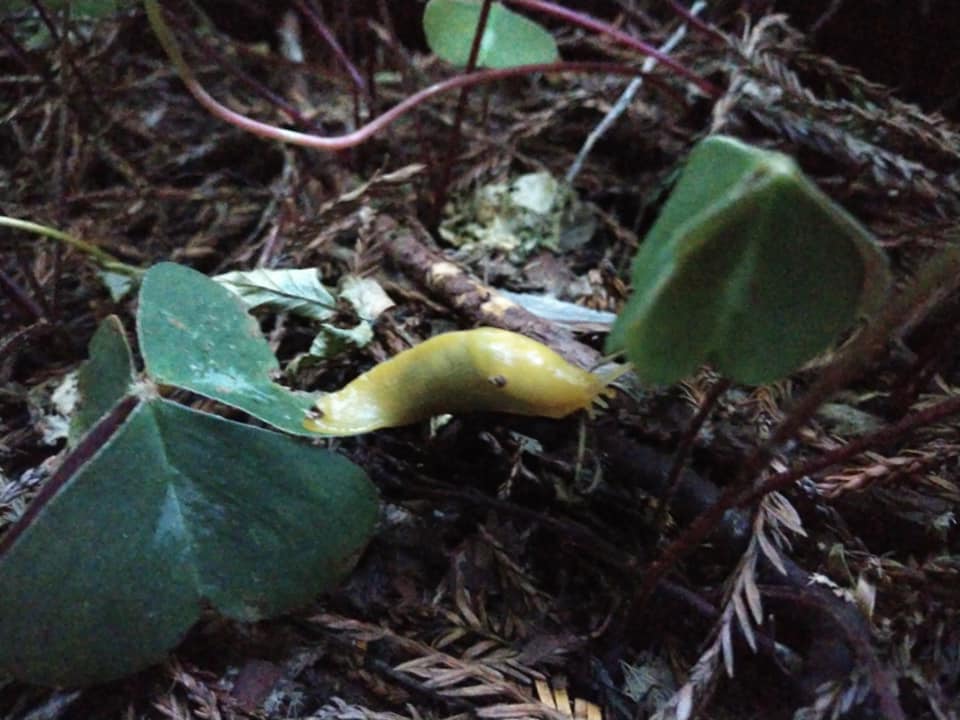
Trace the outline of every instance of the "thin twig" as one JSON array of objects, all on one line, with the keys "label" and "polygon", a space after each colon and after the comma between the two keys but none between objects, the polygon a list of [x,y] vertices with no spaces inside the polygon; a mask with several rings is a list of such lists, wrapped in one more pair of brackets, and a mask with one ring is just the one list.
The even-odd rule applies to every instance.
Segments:
[{"label": "thin twig", "polygon": [[352,82],[355,89],[364,94],[368,94],[368,86],[360,72],[347,55],[334,34],[321,18],[316,7],[312,2],[308,4],[305,0],[295,0],[295,4],[311,26],[323,39],[330,47],[338,61],[345,69]]},{"label": "thin twig", "polygon": [[[565,176],[566,183],[571,185],[579,173],[588,155],[596,143],[626,110],[643,84],[643,77],[637,77],[632,80],[614,105],[597,126],[592,130],[572,163]],[[670,52],[682,39],[686,32],[687,25],[683,24],[660,46],[659,51],[665,54]],[[642,68],[643,72],[649,73],[654,70],[658,62],[655,57],[649,56],[644,61]],[[698,0],[689,12],[694,15],[707,5],[704,1]]]},{"label": "thin twig", "polygon": [[10,300],[12,305],[18,309],[26,320],[31,321],[40,321],[45,318],[45,314],[44,310],[38,302],[31,297],[29,293],[19,286],[14,279],[0,269],[0,289]]}]

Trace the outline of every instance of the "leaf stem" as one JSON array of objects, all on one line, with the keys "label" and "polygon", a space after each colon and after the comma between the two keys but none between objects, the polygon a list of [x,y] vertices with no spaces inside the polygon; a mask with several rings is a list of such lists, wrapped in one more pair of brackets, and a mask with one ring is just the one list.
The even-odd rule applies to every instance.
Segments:
[{"label": "leaf stem", "polygon": [[97,246],[51,227],[25,220],[0,215],[0,227],[8,227],[29,232],[56,240],[72,247],[90,256],[105,269],[114,272],[133,277],[139,277],[143,275],[144,271],[138,267],[122,262]]},{"label": "leaf stem", "polygon": [[642,54],[653,58],[690,82],[710,98],[718,98],[723,94],[720,89],[671,57],[653,46],[611,25],[584,14],[544,0],[504,0],[509,4],[527,8],[551,15],[573,25],[579,26],[596,33],[609,36],[617,42]]},{"label": "leaf stem", "polygon": [[[182,80],[196,100],[213,115],[245,131],[263,138],[318,150],[341,151],[355,146],[369,139],[406,113],[434,96],[459,88],[468,87],[504,79],[540,73],[594,73],[633,76],[645,75],[641,69],[621,63],[590,61],[546,63],[475,72],[470,75],[461,75],[433,84],[406,98],[387,111],[356,130],[340,136],[323,136],[286,129],[252,119],[230,109],[212,97],[199,82],[186,62],[178,44],[165,21],[157,0],[143,0],[150,24],[158,40],[170,59]],[[713,97],[720,93],[716,88],[700,78],[699,83],[709,86],[710,90],[701,87]],[[678,64],[669,59],[664,64],[673,68]],[[690,71],[684,70],[685,77],[693,75]]]},{"label": "leaf stem", "polygon": [[852,441],[833,451],[783,472],[763,478],[758,476],[776,448],[794,436],[829,395],[849,383],[884,346],[886,342],[913,312],[941,289],[956,286],[960,277],[960,247],[952,247],[928,258],[918,271],[910,285],[886,305],[882,313],[868,325],[836,362],[829,366],[801,399],[765,445],[758,447],[744,463],[739,480],[730,486],[712,506],[695,518],[646,570],[639,589],[630,604],[628,612],[636,612],[643,606],[659,582],[674,565],[694,550],[717,526],[727,510],[750,503],[771,492],[784,490],[801,478],[898,439],[918,428],[960,412],[960,395],[904,417],[898,422]]}]

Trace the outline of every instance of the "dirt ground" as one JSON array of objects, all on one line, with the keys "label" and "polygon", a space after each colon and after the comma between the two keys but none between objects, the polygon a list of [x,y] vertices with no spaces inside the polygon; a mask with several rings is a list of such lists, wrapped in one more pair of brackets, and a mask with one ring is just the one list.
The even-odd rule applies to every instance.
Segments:
[{"label": "dirt ground", "polygon": [[[916,300],[859,371],[830,384],[831,352],[783,381],[758,388],[730,383],[708,368],[670,388],[637,388],[627,376],[605,410],[561,420],[478,413],[323,442],[362,467],[379,489],[382,507],[375,536],[342,587],[295,613],[246,625],[207,613],[164,662],[108,684],[79,689],[40,689],[0,675],[0,716],[11,718],[345,718],[351,720],[486,718],[937,718],[960,718],[959,426],[950,409],[960,395],[957,285],[951,280],[909,297],[917,273],[958,242],[960,11],[950,2],[741,0],[709,3],[693,22],[668,0],[567,3],[656,47],[687,24],[670,55],[681,69],[658,66],[587,156],[571,185],[590,231],[566,234],[554,248],[528,239],[497,244],[477,231],[478,188],[495,188],[537,171],[564,178],[586,139],[619,99],[631,78],[611,72],[536,73],[437,94],[358,145],[335,152],[286,145],[253,135],[210,115],[187,91],[135,3],[103,14],[99,3],[76,3],[70,18],[55,3],[30,0],[0,11],[0,214],[62,230],[87,246],[0,227],[0,534],[13,524],[67,454],[53,393],[81,364],[98,323],[113,313],[133,329],[137,293],[114,297],[104,280],[102,253],[139,269],[170,260],[212,275],[233,270],[315,268],[330,288],[349,275],[374,279],[395,303],[372,323],[373,341],[323,361],[301,362],[319,327],[293,313],[256,313],[291,388],[333,391],[376,363],[443,331],[489,324],[534,336],[584,368],[601,358],[608,321],[571,316],[571,305],[615,314],[628,298],[631,260],[696,140],[719,132],[792,155],[820,188],[873,231],[897,279],[891,296]],[[343,136],[421,89],[458,73],[429,52],[420,27],[420,1],[167,2],[167,18],[200,82],[212,96],[244,116],[322,136]],[[564,61],[640,64],[643,57],[611,38],[526,9],[555,34]],[[545,319],[524,306],[530,295],[566,300],[559,318]],[[341,301],[331,322],[344,330],[357,325],[357,311]],[[185,403],[236,418],[236,413],[191,395]],[[825,383],[828,388],[804,416],[796,409]],[[518,294],[491,307],[500,290]]]}]

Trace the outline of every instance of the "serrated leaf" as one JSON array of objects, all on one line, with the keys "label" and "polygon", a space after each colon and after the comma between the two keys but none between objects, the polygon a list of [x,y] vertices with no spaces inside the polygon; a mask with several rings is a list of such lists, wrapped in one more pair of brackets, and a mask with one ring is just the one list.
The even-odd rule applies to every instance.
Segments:
[{"label": "serrated leaf", "polygon": [[748,384],[761,384],[782,378],[823,350],[861,314],[871,314],[883,301],[890,280],[886,258],[868,231],[805,178],[790,157],[755,148],[728,137],[712,136],[696,146],[671,195],[636,256],[633,271],[633,294],[620,314],[607,344],[610,351],[625,349],[642,381],[667,385],[693,373],[702,363],[710,363],[730,378]]},{"label": "serrated leaf", "polygon": [[[77,469],[71,457],[31,507],[0,542],[0,669],[22,680],[43,685],[74,686],[110,681],[159,661],[178,642],[207,604],[230,618],[254,620],[297,608],[332,586],[349,570],[371,535],[377,513],[377,494],[362,471],[346,459],[283,435],[232,422],[157,399],[137,405],[108,441]],[[81,445],[96,437],[100,424]]]},{"label": "serrated leaf", "polygon": [[72,446],[101,418],[128,393],[135,378],[134,362],[122,323],[116,315],[110,315],[101,322],[89,345],[89,358],[80,368],[77,379],[79,399],[70,422],[69,442]]},{"label": "serrated leaf", "polygon": [[316,399],[313,395],[290,390],[270,380],[279,374],[279,365],[256,322],[248,313],[238,297],[201,273],[173,263],[161,263],[151,268],[144,277],[141,288],[138,321],[139,340],[147,375],[156,382],[183,388],[242,410],[273,426],[294,434],[313,435],[301,426],[305,415]]},{"label": "serrated leaf", "polygon": [[[528,64],[555,62],[559,57],[555,40],[549,32],[536,23],[507,9],[500,2],[493,2],[477,58],[478,67],[505,68]],[[433,53],[454,65],[463,66],[467,64],[474,36],[478,25],[482,3],[471,0],[429,0],[424,12],[423,25],[428,45]]]},{"label": "serrated leaf", "polygon": [[250,271],[234,271],[211,278],[239,296],[248,310],[263,307],[278,311],[285,311],[313,320],[323,321],[328,319],[334,314],[335,298],[323,285],[316,270],[312,269],[258,269]]}]

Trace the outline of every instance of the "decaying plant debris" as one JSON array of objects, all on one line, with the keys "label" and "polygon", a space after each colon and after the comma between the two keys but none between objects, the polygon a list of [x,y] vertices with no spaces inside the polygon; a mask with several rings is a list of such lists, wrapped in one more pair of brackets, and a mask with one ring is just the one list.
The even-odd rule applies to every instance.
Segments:
[{"label": "decaying plant debris", "polygon": [[[720,381],[707,370],[670,390],[622,393],[609,411],[586,425],[585,450],[578,449],[578,423],[497,417],[458,418],[430,433],[422,427],[376,433],[337,444],[379,484],[384,503],[381,531],[345,588],[295,616],[250,627],[210,619],[197,627],[167,663],[121,683],[79,691],[41,692],[12,682],[0,686],[0,711],[6,717],[144,717],[487,718],[640,717],[955,718],[960,710],[960,552],[957,532],[959,435],[956,415],[929,413],[959,394],[956,288],[948,285],[921,303],[873,362],[772,457],[765,478],[785,477],[784,487],[725,513],[704,546],[671,568],[647,601],[638,595],[647,567],[736,478],[741,462],[768,439],[829,358],[772,387],[711,389]],[[472,91],[448,187],[439,187],[457,104],[456,92],[439,97],[353,150],[329,155],[267,143],[211,118],[189,97],[135,9],[96,21],[66,18],[37,2],[7,13],[0,25],[0,179],[3,214],[59,227],[136,266],[170,259],[211,273],[258,267],[318,267],[330,283],[347,271],[376,278],[398,304],[378,321],[374,346],[292,380],[312,389],[337,387],[357,370],[443,330],[482,322],[526,332],[586,366],[598,358],[599,336],[547,322],[513,305],[488,303],[496,288],[552,294],[596,309],[616,311],[625,297],[625,268],[688,147],[707,131],[728,133],[793,154],[826,191],[872,229],[885,245],[902,288],[925,257],[958,241],[960,133],[931,96],[903,97],[812,46],[811,36],[854,12],[841,1],[802,31],[766,3],[717,3],[674,49],[673,57],[724,90],[716,100],[694,93],[678,78],[659,70],[589,156],[574,186],[597,210],[599,230],[589,242],[561,255],[543,248],[518,265],[504,255],[462,256],[436,244],[443,197],[464,197],[478,186],[544,169],[562,178],[585,138],[617,99],[627,80],[599,75],[515,79]],[[60,459],[60,441],[49,430],[52,392],[80,361],[97,322],[112,311],[130,317],[130,299],[112,300],[88,257],[37,237],[5,230],[0,236],[0,524],[14,519]],[[354,94],[336,59],[302,15],[245,1],[226,11],[219,3],[202,3],[220,31],[201,35],[181,26],[196,71],[212,94],[251,115],[329,135],[354,126]],[[363,100],[381,109],[453,71],[427,55],[417,32],[418,4],[326,3],[320,14],[360,69],[380,80]],[[682,22],[669,3],[592,3],[589,11],[659,45]],[[296,318],[266,317],[263,325],[283,362],[306,350],[311,332]],[[711,396],[718,402],[694,437],[689,464],[673,469],[673,455],[700,407]],[[557,28],[564,54],[616,53],[604,40]],[[886,429],[882,443],[824,468],[817,461]],[[278,33],[302,47],[305,64],[279,46]],[[439,283],[433,270],[442,260],[455,268]],[[920,3],[930,11],[956,14],[943,3]]]}]

